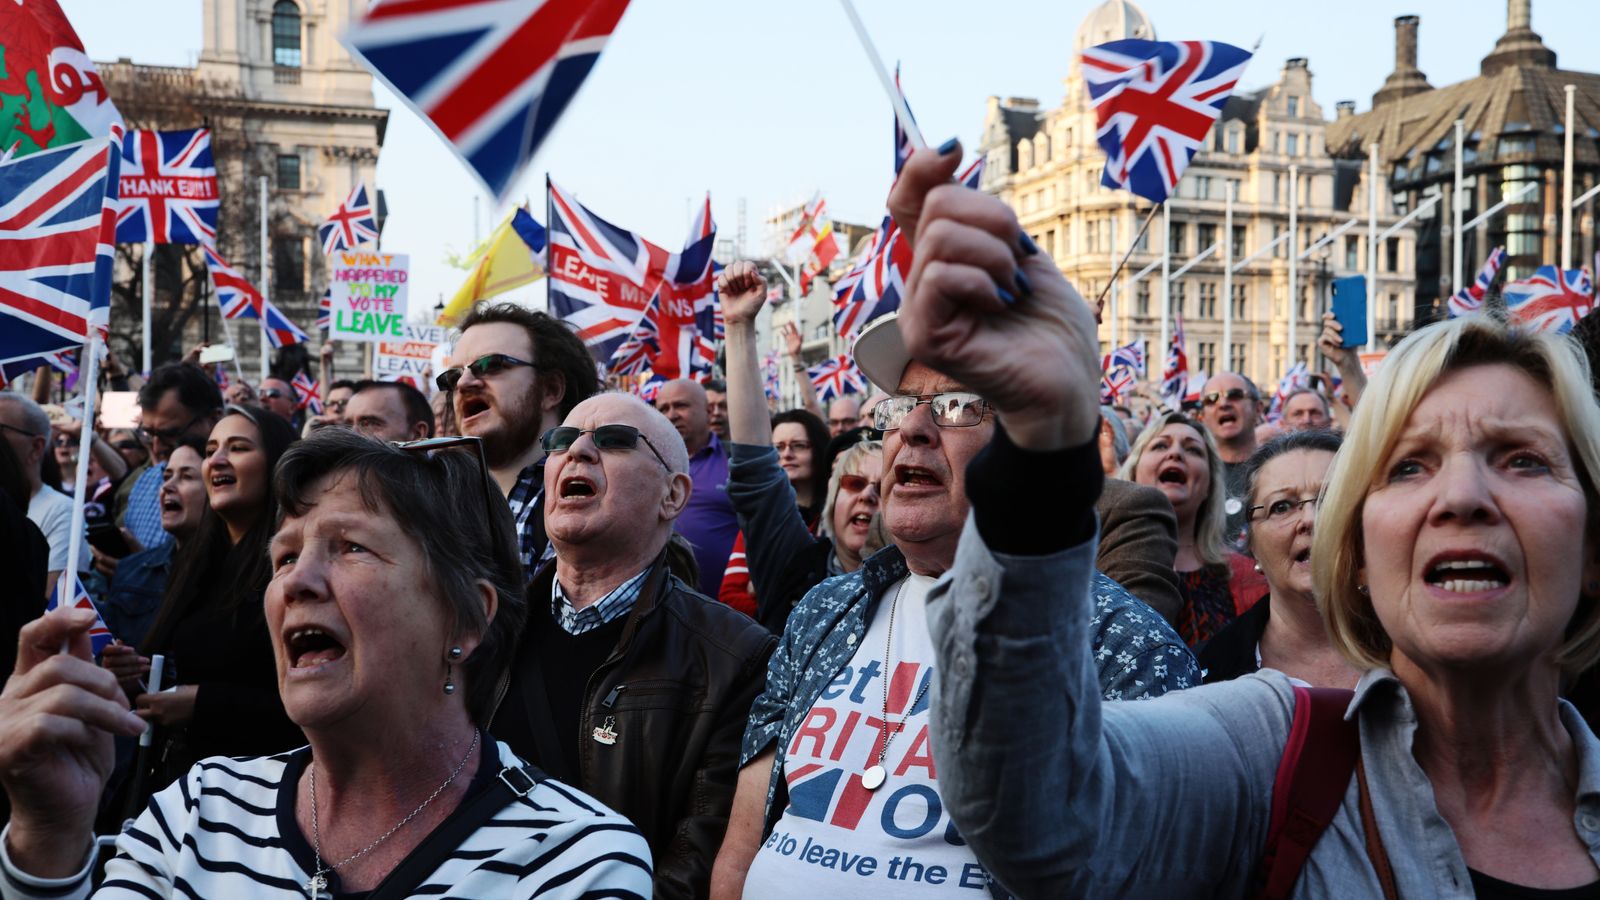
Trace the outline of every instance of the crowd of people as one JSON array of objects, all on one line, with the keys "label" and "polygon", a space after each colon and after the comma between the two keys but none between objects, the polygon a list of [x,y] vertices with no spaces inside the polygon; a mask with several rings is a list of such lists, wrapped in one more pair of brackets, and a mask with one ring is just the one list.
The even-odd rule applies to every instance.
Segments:
[{"label": "crowd of people", "polygon": [[[1330,317],[1319,344],[1343,385],[1317,378],[1274,404],[1241,372],[1212,374],[1191,409],[1102,407],[1096,312],[1030,242],[1002,202],[951,183],[960,152],[913,153],[889,200],[916,252],[902,307],[867,324],[852,352],[877,392],[821,405],[804,374],[798,332],[784,337],[806,401],[781,409],[766,394],[755,325],[769,289],[754,264],[733,262],[717,280],[726,328],[720,380],[666,382],[649,401],[604,383],[585,344],[563,321],[512,303],[482,303],[462,321],[434,385],[330,377],[321,414],[307,414],[285,379],[219,382],[192,358],[118,385],[138,392],[139,427],[116,430],[49,400],[50,381],[0,394],[0,548],[12,586],[0,617],[7,680],[0,696],[0,896],[585,897],[1421,897],[1568,898],[1600,894],[1600,755],[1591,672],[1600,660],[1600,409],[1583,343],[1478,316],[1421,328],[1393,349],[1369,385]],[[91,430],[81,572],[67,573],[82,430]],[[82,582],[114,640],[94,652],[95,612],[44,606],[59,585]]]}]

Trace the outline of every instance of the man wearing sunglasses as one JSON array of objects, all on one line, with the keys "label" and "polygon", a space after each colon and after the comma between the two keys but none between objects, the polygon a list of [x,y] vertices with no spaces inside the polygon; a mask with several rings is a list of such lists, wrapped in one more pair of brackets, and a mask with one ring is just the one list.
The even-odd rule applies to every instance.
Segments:
[{"label": "man wearing sunglasses", "polygon": [[293,424],[296,414],[297,396],[291,385],[283,379],[274,376],[270,376],[261,380],[257,393],[261,406]]},{"label": "man wearing sunglasses", "polygon": [[543,517],[544,452],[538,438],[561,422],[574,407],[600,389],[593,356],[569,326],[549,315],[505,302],[476,306],[464,320],[444,370],[435,377],[438,388],[450,395],[458,434],[480,438],[491,474],[509,503],[516,522],[524,568],[529,578],[546,550]]},{"label": "man wearing sunglasses", "polygon": [[740,739],[752,700],[760,688],[775,639],[750,618],[704,596],[669,572],[666,551],[675,523],[686,508],[692,487],[687,450],[671,424],[645,402],[627,393],[605,393],[586,400],[544,435],[544,523],[555,559],[541,565],[528,588],[529,618],[512,663],[508,692],[489,725],[491,732],[549,774],[593,796],[629,818],[650,842],[657,898],[704,897],[732,801]]},{"label": "man wearing sunglasses", "polygon": [[1227,517],[1227,539],[1233,543],[1241,540],[1245,523],[1244,501],[1247,486],[1244,482],[1244,464],[1257,447],[1256,428],[1261,420],[1262,411],[1259,392],[1253,382],[1238,373],[1222,372],[1213,376],[1207,381],[1202,394],[1201,421],[1216,443],[1225,470],[1228,491],[1224,506]]},{"label": "man wearing sunglasses", "polygon": [[171,536],[161,527],[160,491],[168,458],[184,436],[196,436],[203,442],[220,417],[224,401],[216,384],[199,366],[183,363],[173,363],[157,367],[139,391],[140,421],[139,435],[150,450],[150,463],[141,471],[130,474],[131,487],[128,491],[120,522],[143,548],[152,548],[172,540]]}]

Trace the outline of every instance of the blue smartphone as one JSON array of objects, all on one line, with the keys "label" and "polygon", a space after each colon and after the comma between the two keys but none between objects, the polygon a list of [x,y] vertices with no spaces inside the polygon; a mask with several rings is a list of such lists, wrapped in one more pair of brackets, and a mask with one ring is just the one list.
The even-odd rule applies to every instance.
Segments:
[{"label": "blue smartphone", "polygon": [[1342,327],[1342,348],[1360,347],[1368,343],[1366,319],[1366,282],[1364,274],[1350,277],[1337,279],[1333,281],[1332,313]]}]

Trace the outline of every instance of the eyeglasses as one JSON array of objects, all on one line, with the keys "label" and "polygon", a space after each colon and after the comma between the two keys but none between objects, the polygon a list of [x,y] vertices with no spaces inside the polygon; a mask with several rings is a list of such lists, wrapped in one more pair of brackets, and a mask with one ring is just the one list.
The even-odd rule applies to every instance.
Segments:
[{"label": "eyeglasses", "polygon": [[775,450],[780,454],[792,451],[796,453],[809,452],[812,448],[811,442],[803,440],[773,443]]},{"label": "eyeglasses", "polygon": [[480,379],[502,372],[510,368],[525,366],[539,368],[536,363],[514,357],[506,354],[495,353],[482,356],[463,366],[445,369],[438,374],[435,380],[439,389],[448,392],[453,391],[467,370]]},{"label": "eyeglasses", "polygon": [[[1319,496],[1303,499],[1278,499],[1269,504],[1252,506],[1247,511],[1247,520],[1254,522],[1264,522],[1275,526],[1282,525],[1297,517],[1306,506],[1310,505],[1314,512],[1319,503]],[[1258,512],[1264,513],[1258,516]]]},{"label": "eyeglasses", "polygon": [[1204,406],[1209,407],[1216,405],[1220,400],[1225,399],[1233,402],[1237,402],[1247,398],[1253,400],[1258,399],[1244,389],[1238,388],[1232,388],[1224,392],[1212,391],[1203,395],[1202,401]]},{"label": "eyeglasses", "polygon": [[119,440],[112,444],[113,448],[119,451],[139,451],[145,449],[143,445],[134,440]]},{"label": "eyeglasses", "polygon": [[162,429],[154,429],[146,427],[140,427],[138,431],[147,444],[159,439],[169,443],[176,442],[196,424],[204,418],[203,414],[194,417],[186,424],[178,428]]},{"label": "eyeglasses", "polygon": [[346,407],[347,401],[343,400],[334,401],[330,400],[324,403],[325,408],[334,413],[342,414]]},{"label": "eyeglasses", "polygon": [[934,424],[939,427],[971,427],[980,424],[990,408],[990,404],[978,395],[970,392],[945,392],[934,394],[889,397],[879,402],[873,409],[874,428],[883,432],[897,430],[917,406],[927,404],[931,406]]},{"label": "eyeglasses", "polygon": [[34,432],[26,430],[22,428],[3,423],[0,423],[0,430],[8,430],[32,438],[41,436]]},{"label": "eyeglasses", "polygon": [[861,493],[874,484],[872,480],[863,475],[855,474],[840,475],[838,482],[840,490],[855,493]]},{"label": "eyeglasses", "polygon": [[286,392],[275,388],[267,388],[259,390],[258,395],[261,399],[272,399],[287,398]]},{"label": "eyeglasses", "polygon": [[489,478],[489,472],[481,438],[473,436],[454,436],[429,438],[406,442],[392,442],[392,446],[403,451],[423,453],[430,460],[434,460],[436,452],[471,446],[477,454],[481,478],[486,513],[494,508]]},{"label": "eyeglasses", "polygon": [[547,431],[541,438],[541,445],[546,452],[552,454],[566,452],[584,434],[592,434],[596,448],[603,451],[612,450],[634,450],[641,439],[668,471],[672,471],[671,467],[648,439],[636,428],[622,424],[609,424],[586,430],[568,426],[560,426]]}]

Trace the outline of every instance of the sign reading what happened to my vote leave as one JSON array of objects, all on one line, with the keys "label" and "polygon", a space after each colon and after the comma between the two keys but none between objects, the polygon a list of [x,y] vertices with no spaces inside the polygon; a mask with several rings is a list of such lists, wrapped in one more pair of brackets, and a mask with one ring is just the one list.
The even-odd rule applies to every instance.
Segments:
[{"label": "sign reading what happened to my vote leave", "polygon": [[345,340],[374,342],[406,340],[405,323],[408,299],[408,255],[357,251],[341,251],[332,253],[330,337]]}]

